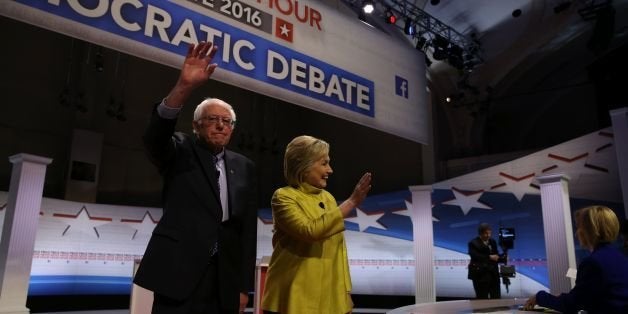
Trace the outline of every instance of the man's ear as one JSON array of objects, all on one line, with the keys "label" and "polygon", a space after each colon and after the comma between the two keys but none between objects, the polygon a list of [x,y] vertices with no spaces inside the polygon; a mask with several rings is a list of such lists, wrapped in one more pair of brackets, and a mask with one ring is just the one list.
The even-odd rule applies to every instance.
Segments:
[{"label": "man's ear", "polygon": [[192,127],[193,129],[192,130],[194,134],[198,134],[197,128],[201,126],[198,125],[199,123],[200,122],[192,120]]}]

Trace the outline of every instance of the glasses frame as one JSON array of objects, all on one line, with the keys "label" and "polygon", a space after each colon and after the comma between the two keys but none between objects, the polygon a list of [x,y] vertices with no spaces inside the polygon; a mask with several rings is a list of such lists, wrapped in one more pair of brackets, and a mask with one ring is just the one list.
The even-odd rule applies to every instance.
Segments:
[{"label": "glasses frame", "polygon": [[196,121],[198,122],[205,121],[210,125],[216,125],[220,122],[221,123],[225,126],[232,128],[235,126],[236,120],[233,120],[229,117],[220,116],[216,115],[208,115],[206,116],[201,117]]}]

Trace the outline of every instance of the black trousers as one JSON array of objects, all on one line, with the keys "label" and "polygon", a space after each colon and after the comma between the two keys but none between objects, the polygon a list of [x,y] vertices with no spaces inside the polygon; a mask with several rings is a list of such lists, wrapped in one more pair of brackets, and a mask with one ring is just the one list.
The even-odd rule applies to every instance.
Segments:
[{"label": "black trousers", "polygon": [[480,279],[473,280],[473,285],[477,300],[478,299],[501,299],[501,294],[500,279],[498,275],[493,275],[491,276],[485,276]]},{"label": "black trousers", "polygon": [[226,311],[221,309],[220,304],[217,270],[216,262],[212,260],[208,265],[205,274],[195,289],[190,297],[182,301],[173,299],[163,295],[155,294],[152,309],[152,314],[218,314],[237,313],[237,311]]}]

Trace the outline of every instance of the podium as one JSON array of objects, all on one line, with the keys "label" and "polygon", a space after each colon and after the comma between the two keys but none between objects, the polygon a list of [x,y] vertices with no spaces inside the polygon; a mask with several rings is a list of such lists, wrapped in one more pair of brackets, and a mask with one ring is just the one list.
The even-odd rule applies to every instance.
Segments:
[{"label": "podium", "polygon": [[258,314],[263,314],[263,311],[261,305],[263,295],[264,291],[264,287],[266,275],[268,269],[270,258],[270,256],[263,256],[260,261],[256,266],[255,283],[255,292],[253,313]]}]

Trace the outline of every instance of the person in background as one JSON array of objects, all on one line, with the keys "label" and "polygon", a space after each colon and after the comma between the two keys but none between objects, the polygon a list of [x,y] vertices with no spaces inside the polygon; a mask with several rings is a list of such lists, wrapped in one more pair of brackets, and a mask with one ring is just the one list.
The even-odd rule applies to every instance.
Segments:
[{"label": "person in background", "polygon": [[371,174],[367,172],[359,180],[350,197],[339,205],[331,194],[325,190],[329,176],[333,173],[330,163],[329,144],[317,138],[305,135],[294,138],[287,146],[284,157],[284,174],[287,186],[277,189],[272,196],[271,204],[274,224],[273,250],[266,278],[262,307],[265,313],[298,314],[343,314],[351,312],[353,305],[350,294],[352,289],[344,233],[344,218],[348,216],[354,208],[362,203],[371,187]]},{"label": "person in background", "polygon": [[192,122],[193,136],[175,131],[178,114],[193,90],[207,81],[218,65],[210,63],[217,49],[210,43],[203,42],[189,47],[178,80],[166,98],[155,107],[143,140],[150,158],[164,178],[163,197],[163,214],[153,232],[134,279],[136,284],[154,292],[152,313],[207,313],[242,313],[248,301],[248,292],[253,290],[256,250],[257,203],[255,169],[251,160],[226,148],[235,126],[236,116],[232,107],[224,101],[213,98],[204,100],[196,108]]},{"label": "person in background", "polygon": [[496,241],[491,238],[492,230],[489,224],[485,223],[481,223],[478,227],[478,236],[468,243],[468,253],[470,256],[470,262],[468,266],[468,279],[472,280],[475,293],[477,299],[497,299],[501,298],[500,278],[498,264],[501,260],[498,251]]},{"label": "person in background", "polygon": [[576,279],[574,288],[570,291],[556,296],[543,291],[538,292],[527,300],[524,309],[528,310],[532,309],[537,305],[555,310],[567,314],[584,311],[588,314],[623,314],[628,313],[628,258],[611,244],[617,239],[619,228],[619,222],[617,216],[610,208],[603,206],[590,206],[575,211],[576,236],[581,246],[589,250],[591,254],[582,260],[578,266]]}]

